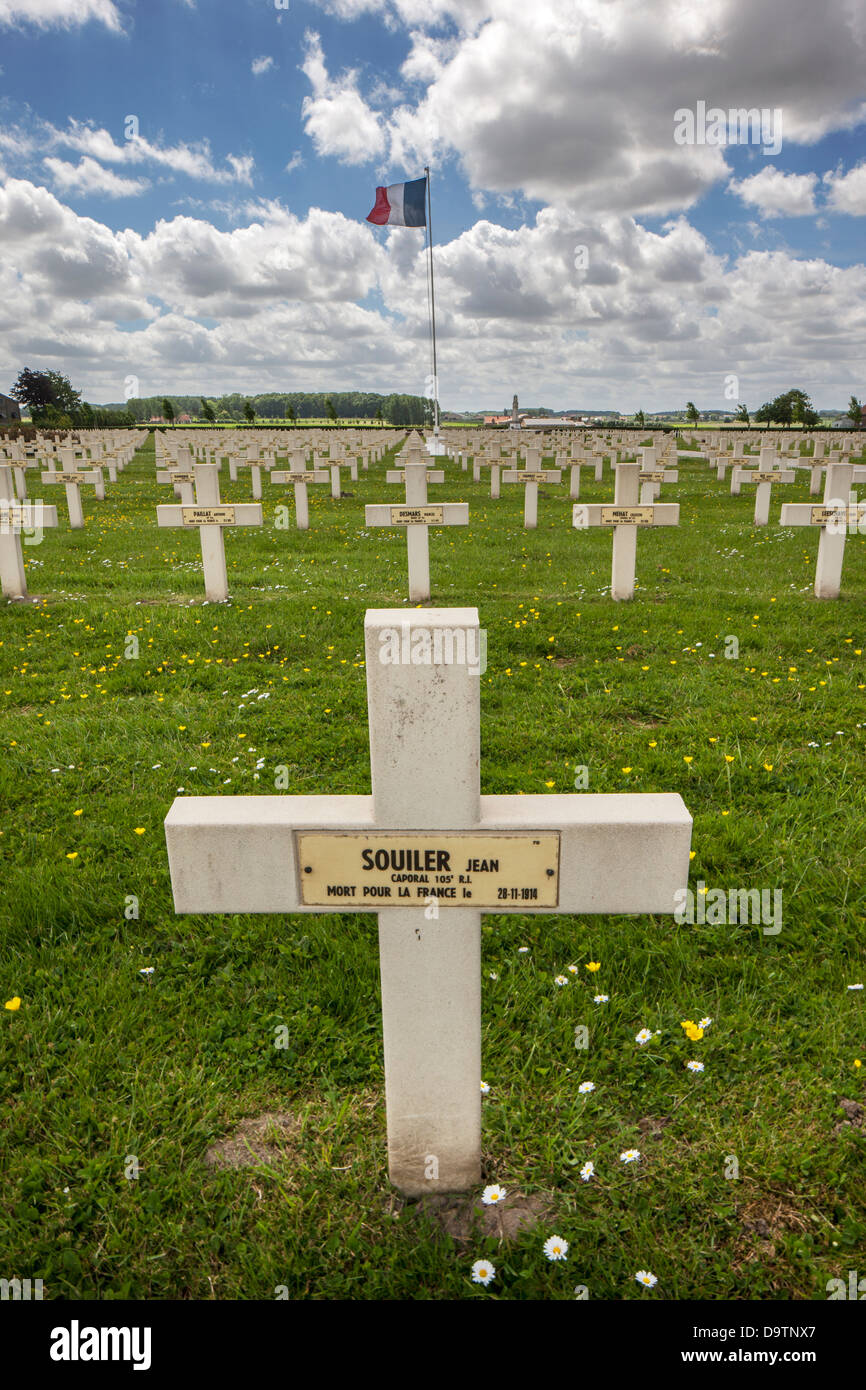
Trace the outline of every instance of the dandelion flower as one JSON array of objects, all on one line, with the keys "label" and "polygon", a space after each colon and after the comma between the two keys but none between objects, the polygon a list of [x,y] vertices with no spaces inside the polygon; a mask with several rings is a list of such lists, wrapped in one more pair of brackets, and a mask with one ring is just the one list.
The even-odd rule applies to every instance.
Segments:
[{"label": "dandelion flower", "polygon": [[697,1061],[688,1061],[685,1066],[693,1072],[703,1072],[705,1068],[704,1063]]},{"label": "dandelion flower", "polygon": [[580,1170],[580,1177],[585,1182],[589,1181],[595,1172],[594,1163],[591,1161],[587,1161]]},{"label": "dandelion flower", "polygon": [[506,1195],[506,1190],[498,1184],[493,1184],[485,1187],[482,1193],[482,1202],[486,1205],[496,1205],[503,1201]]},{"label": "dandelion flower", "polygon": [[482,1285],[486,1287],[495,1277],[495,1267],[488,1261],[482,1260],[478,1260],[471,1266],[471,1275],[473,1282]]},{"label": "dandelion flower", "polygon": [[579,1093],[585,1094],[595,1090],[595,1084],[591,1081],[582,1082],[578,1088]]},{"label": "dandelion flower", "polygon": [[635,1041],[640,1045],[644,1045],[651,1039],[652,1035],[651,1031],[643,1027],[635,1037]]},{"label": "dandelion flower", "polygon": [[640,1151],[636,1149],[627,1149],[620,1154],[620,1160],[624,1163],[631,1163],[639,1160],[640,1156]]},{"label": "dandelion flower", "polygon": [[543,1248],[545,1254],[550,1261],[565,1261],[569,1247],[569,1243],[557,1235],[553,1235],[545,1241]]},{"label": "dandelion flower", "polygon": [[646,1287],[653,1288],[658,1281],[656,1276],[648,1271],[640,1270],[635,1273],[635,1278],[637,1282]]}]

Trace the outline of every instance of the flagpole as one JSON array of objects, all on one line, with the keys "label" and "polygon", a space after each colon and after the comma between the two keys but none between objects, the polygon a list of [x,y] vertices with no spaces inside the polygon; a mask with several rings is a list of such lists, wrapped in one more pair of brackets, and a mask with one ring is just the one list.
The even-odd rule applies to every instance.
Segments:
[{"label": "flagpole", "polygon": [[435,318],[435,296],[433,270],[433,263],[432,208],[430,188],[430,171],[429,166],[425,166],[427,201],[427,232],[429,263],[430,301],[430,315],[432,350],[434,402],[434,438],[438,439],[439,433],[439,405]]}]

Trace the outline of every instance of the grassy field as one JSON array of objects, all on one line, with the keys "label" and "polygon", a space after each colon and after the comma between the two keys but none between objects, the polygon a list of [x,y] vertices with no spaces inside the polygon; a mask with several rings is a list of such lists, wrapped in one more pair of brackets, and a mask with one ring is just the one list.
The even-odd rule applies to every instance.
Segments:
[{"label": "grassy field", "polygon": [[[484,1180],[530,1200],[539,1224],[506,1242],[490,1231],[444,1234],[439,1212],[398,1199],[387,1179],[375,919],[363,915],[175,917],[161,822],[176,793],[273,794],[275,767],[288,766],[291,793],[369,791],[363,640],[363,610],[405,602],[405,539],[396,531],[364,531],[363,503],[401,499],[378,464],[338,502],[311,487],[311,531],[273,529],[274,508],[286,490],[265,487],[266,527],[226,534],[231,604],[204,605],[197,534],[157,530],[152,441],[98,504],[85,489],[85,531],[57,530],[26,552],[33,605],[0,605],[0,707],[3,711],[0,949],[0,1010],[0,1277],[43,1278],[46,1298],[272,1299],[279,1287],[294,1299],[572,1299],[581,1284],[593,1299],[825,1299],[825,1282],[861,1262],[866,1241],[866,1134],[862,1112],[839,1101],[864,1102],[864,979],[866,783],[866,537],[848,537],[841,600],[821,603],[812,597],[817,535],[778,528],[779,503],[808,498],[808,473],[774,494],[769,528],[752,527],[753,488],[734,499],[702,461],[688,462],[662,499],[681,501],[680,529],[640,533],[636,600],[609,601],[610,533],[573,531],[566,485],[541,489],[538,531],[522,530],[522,490],[505,486],[500,502],[458,471],[432,500],[469,500],[470,527],[431,533],[433,603],[477,606],[488,635],[488,669],[482,680],[482,790],[488,794],[574,790],[575,768],[588,767],[589,791],[680,791],[694,818],[692,887],[782,890],[784,915],[777,935],[757,925],[676,925],[671,918],[485,917],[483,932]],[[212,1166],[207,1151],[238,1131],[264,1142],[252,1166]],[[570,1243],[567,1261],[548,1263],[541,1245],[554,1231]],[[483,1256],[497,1267],[488,1289],[471,1283],[470,1266]],[[609,471],[600,485],[583,476],[583,499],[612,499]],[[249,500],[248,483],[224,476],[223,500]],[[695,1042],[680,1024],[713,1019]],[[641,1268],[659,1278],[651,1292],[634,1281]],[[579,1025],[590,1030],[587,1050],[574,1047]]]}]

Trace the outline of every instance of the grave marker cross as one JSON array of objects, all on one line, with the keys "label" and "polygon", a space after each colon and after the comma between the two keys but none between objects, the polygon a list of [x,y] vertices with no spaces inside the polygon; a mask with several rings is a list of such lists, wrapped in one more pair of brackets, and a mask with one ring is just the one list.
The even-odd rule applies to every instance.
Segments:
[{"label": "grave marker cross", "polygon": [[369,610],[364,621],[372,794],[176,798],[164,824],[176,913],[378,913],[390,1179],[407,1195],[472,1188],[480,1179],[481,975],[481,912],[534,914],[671,913],[688,877],[691,817],[677,794],[480,795],[480,635],[477,609]]}]

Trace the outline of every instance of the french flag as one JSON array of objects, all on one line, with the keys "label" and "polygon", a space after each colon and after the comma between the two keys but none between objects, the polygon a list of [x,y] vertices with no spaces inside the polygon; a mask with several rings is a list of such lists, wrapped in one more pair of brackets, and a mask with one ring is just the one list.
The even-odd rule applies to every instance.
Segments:
[{"label": "french flag", "polygon": [[426,227],[425,198],[427,181],[426,176],[419,179],[385,187],[381,186],[376,188],[376,201],[373,209],[365,219],[377,225],[394,225],[412,227]]}]

